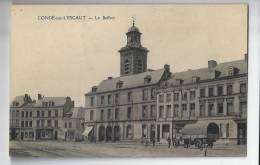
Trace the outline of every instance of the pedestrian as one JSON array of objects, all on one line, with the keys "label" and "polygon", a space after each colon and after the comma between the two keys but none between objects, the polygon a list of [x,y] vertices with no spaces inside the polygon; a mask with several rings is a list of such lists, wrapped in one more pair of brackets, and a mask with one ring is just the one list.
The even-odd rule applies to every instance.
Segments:
[{"label": "pedestrian", "polygon": [[169,136],[167,140],[168,142],[168,148],[170,148],[171,144],[171,140]]},{"label": "pedestrian", "polygon": [[155,145],[155,138],[152,138],[153,148]]}]

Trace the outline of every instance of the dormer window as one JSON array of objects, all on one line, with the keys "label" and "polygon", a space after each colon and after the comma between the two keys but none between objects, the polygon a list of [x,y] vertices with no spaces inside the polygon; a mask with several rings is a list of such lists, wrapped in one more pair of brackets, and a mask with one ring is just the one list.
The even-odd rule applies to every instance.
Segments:
[{"label": "dormer window", "polygon": [[19,106],[19,102],[14,101],[13,104],[13,106]]},{"label": "dormer window", "polygon": [[92,92],[97,92],[97,86],[93,86],[92,88]]},{"label": "dormer window", "polygon": [[198,83],[200,79],[200,77],[194,76],[192,76],[192,83]]},{"label": "dormer window", "polygon": [[177,86],[178,85],[179,85],[183,84],[183,80],[181,79],[176,79]]},{"label": "dormer window", "polygon": [[236,68],[232,66],[231,65],[228,69],[228,76],[232,76],[237,74],[239,70],[239,69]]},{"label": "dormer window", "polygon": [[151,79],[151,77],[152,76],[148,75],[144,78],[144,83],[146,84],[150,83]]},{"label": "dormer window", "polygon": [[219,77],[221,74],[222,73],[216,70],[215,71],[215,78],[219,78]]},{"label": "dormer window", "polygon": [[117,89],[122,88],[123,84],[123,81],[119,80],[116,85],[116,87]]}]

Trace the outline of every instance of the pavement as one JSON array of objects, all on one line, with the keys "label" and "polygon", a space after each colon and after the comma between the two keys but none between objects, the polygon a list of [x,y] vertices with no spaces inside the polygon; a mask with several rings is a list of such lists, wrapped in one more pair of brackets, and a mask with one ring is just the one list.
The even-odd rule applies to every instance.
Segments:
[{"label": "pavement", "polygon": [[[154,146],[150,145],[146,146],[140,143],[97,143],[75,142],[53,141],[10,141],[10,154],[11,158],[32,157],[88,157],[92,158],[101,157],[158,157],[205,157],[205,149],[201,150],[193,147],[189,148],[185,148],[182,146],[168,148],[168,145],[157,144]],[[206,157],[237,157],[246,156],[246,145],[216,145],[212,149],[208,148],[206,152]]]}]

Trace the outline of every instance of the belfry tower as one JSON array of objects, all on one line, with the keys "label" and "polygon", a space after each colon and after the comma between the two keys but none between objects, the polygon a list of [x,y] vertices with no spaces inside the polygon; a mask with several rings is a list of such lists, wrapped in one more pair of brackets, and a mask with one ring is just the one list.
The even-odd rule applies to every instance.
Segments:
[{"label": "belfry tower", "polygon": [[127,38],[127,43],[125,47],[123,47],[119,50],[120,54],[120,76],[130,75],[133,74],[145,72],[147,69],[147,57],[148,49],[142,46],[141,43],[141,33],[137,27],[135,25],[135,20],[133,20],[133,23],[131,27],[129,28],[127,34],[126,32]]}]

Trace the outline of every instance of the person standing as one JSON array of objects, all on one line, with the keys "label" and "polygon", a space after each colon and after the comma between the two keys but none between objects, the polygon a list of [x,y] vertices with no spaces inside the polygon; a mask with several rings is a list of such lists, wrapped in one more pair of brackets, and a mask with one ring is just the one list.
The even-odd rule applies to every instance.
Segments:
[{"label": "person standing", "polygon": [[170,148],[171,144],[171,140],[169,136],[167,140],[168,142],[168,148]]}]

